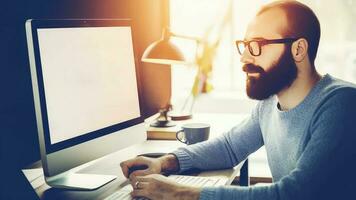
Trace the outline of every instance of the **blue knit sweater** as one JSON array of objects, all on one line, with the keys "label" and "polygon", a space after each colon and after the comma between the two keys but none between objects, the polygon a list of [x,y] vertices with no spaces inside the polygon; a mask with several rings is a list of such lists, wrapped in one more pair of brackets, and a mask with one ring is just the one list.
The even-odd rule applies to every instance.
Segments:
[{"label": "blue knit sweater", "polygon": [[227,200],[231,199],[242,200],[268,200],[317,199],[321,198],[336,199],[350,198],[351,194],[355,195],[350,199],[356,199],[356,85],[325,75],[313,88],[307,96],[299,105],[287,111],[278,110],[278,101],[275,95],[264,101],[260,101],[247,119],[219,137],[205,142],[181,148],[174,152],[178,159],[181,172],[195,167],[204,170],[230,168],[236,165],[262,146],[266,147],[268,161],[273,178],[273,183],[268,186],[256,186],[242,187],[236,186],[204,187],[200,195],[200,200],[215,199]]}]

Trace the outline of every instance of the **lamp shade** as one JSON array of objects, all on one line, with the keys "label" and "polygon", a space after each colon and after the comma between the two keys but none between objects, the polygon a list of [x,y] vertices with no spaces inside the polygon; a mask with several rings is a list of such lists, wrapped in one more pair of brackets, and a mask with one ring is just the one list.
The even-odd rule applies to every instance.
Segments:
[{"label": "lamp shade", "polygon": [[170,38],[164,38],[155,42],[148,46],[143,54],[142,59],[140,59],[144,62],[160,64],[169,64],[167,65],[176,64],[187,64],[187,63],[184,56],[176,45],[172,43],[169,39]]}]

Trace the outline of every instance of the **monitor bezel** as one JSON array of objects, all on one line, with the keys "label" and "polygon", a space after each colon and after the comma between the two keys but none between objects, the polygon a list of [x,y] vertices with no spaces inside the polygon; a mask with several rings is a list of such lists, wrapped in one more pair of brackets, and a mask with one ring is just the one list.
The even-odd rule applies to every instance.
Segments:
[{"label": "monitor bezel", "polygon": [[[130,19],[63,19],[37,20],[35,19],[31,21],[31,28],[35,61],[37,80],[38,90],[40,105],[40,110],[42,117],[42,123],[43,131],[46,153],[53,153],[88,141],[119,131],[144,122],[142,106],[142,97],[140,79],[140,73],[138,65],[137,54],[135,45],[134,30],[132,22]],[[42,72],[42,67],[39,48],[39,43],[37,29],[46,28],[78,28],[81,27],[131,27],[131,35],[133,46],[134,59],[138,94],[140,110],[140,116],[136,118],[123,122],[119,123],[97,130],[63,141],[57,143],[51,144],[46,102],[46,97],[44,87]]]}]

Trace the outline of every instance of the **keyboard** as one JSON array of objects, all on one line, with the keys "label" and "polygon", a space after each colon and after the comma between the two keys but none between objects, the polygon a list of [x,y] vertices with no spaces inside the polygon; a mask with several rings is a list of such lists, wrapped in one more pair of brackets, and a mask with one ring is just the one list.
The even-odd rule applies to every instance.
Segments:
[{"label": "keyboard", "polygon": [[[212,177],[203,177],[191,176],[175,175],[171,175],[167,177],[177,182],[178,183],[189,186],[201,187],[206,186],[214,186],[221,185],[221,179]],[[134,199],[130,196],[130,192],[133,190],[131,185],[129,184],[112,194],[103,200],[147,200],[147,198],[139,197],[141,198],[134,198]]]},{"label": "keyboard", "polygon": [[192,176],[174,175],[170,175],[172,176],[168,176],[168,178],[172,179],[177,182],[184,185],[191,186],[199,187],[208,186],[212,186],[217,185],[220,179],[212,177],[202,177]]}]

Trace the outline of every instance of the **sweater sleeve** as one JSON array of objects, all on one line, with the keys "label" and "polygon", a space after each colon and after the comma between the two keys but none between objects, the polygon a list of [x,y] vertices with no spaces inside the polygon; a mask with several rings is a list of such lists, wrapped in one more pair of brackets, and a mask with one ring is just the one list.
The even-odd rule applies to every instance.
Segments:
[{"label": "sweater sleeve", "polygon": [[259,105],[257,105],[249,117],[233,128],[229,131],[214,139],[181,148],[171,153],[176,155],[179,162],[180,172],[193,168],[205,170],[220,169],[230,168],[233,167],[246,158],[247,156],[255,151],[263,145],[263,141],[259,123],[259,117],[258,115]]},{"label": "sweater sleeve", "polygon": [[218,187],[220,188],[206,187],[202,189],[200,199],[204,200],[209,199],[222,199],[227,200],[232,199],[247,200],[293,200],[302,199],[306,200],[317,199],[349,199],[350,195],[354,196],[356,172],[356,150],[355,146],[356,142],[356,128],[355,123],[356,105],[356,93],[354,89],[352,91],[348,90],[344,90],[330,96],[326,101],[322,102],[320,106],[315,112],[309,127],[309,140],[306,144],[302,144],[304,149],[296,165],[295,169],[279,181],[268,186],[234,187]]}]

